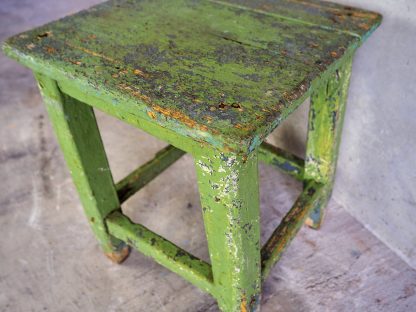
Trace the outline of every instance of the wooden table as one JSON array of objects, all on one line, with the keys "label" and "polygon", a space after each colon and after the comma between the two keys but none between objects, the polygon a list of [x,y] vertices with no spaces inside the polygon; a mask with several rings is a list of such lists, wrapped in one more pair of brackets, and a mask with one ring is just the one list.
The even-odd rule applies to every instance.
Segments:
[{"label": "wooden table", "polygon": [[[353,56],[356,50],[381,22],[380,14],[321,1],[281,0],[224,0],[119,0],[107,2],[8,39],[3,46],[5,53],[33,70],[54,128],[92,228],[103,250],[111,260],[120,263],[128,256],[131,245],[215,297],[222,311],[260,311],[261,284],[304,222],[315,229],[319,227],[333,184]],[[211,263],[206,263],[141,225],[132,223],[121,211],[122,203],[187,152],[194,157]],[[94,115],[93,107],[118,118],[170,144],[153,159],[117,183],[114,183]],[[260,246],[258,167],[259,159],[304,182],[304,190],[265,245]],[[306,157],[302,159],[262,141],[310,95],[311,99]]]}]

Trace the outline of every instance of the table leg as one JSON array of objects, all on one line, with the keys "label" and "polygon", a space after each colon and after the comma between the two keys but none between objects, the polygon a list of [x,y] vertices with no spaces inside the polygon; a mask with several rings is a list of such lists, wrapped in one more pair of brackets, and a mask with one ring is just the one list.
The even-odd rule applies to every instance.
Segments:
[{"label": "table leg", "polygon": [[259,196],[258,173],[257,151],[252,152],[247,158],[231,154],[225,154],[210,150],[201,156],[197,156],[195,160],[206,234],[213,273],[215,292],[215,296],[222,311],[231,312],[259,311],[260,307],[261,274],[259,208]]},{"label": "table leg", "polygon": [[62,93],[57,82],[41,74],[35,74],[40,89],[52,124],[78,192],[90,225],[104,252],[111,260],[119,264],[129,255],[129,247],[119,240],[108,234],[104,220],[107,215],[116,210],[120,209],[120,205],[109,166],[92,107],[78,101]]},{"label": "table leg", "polygon": [[311,97],[311,105],[309,115],[309,120],[307,146],[305,162],[305,180],[314,180],[325,185],[325,191],[305,223],[313,228],[319,228],[323,218],[324,209],[332,192],[343,123],[351,71],[352,59],[348,58],[344,62],[331,76],[324,80],[313,93]]}]

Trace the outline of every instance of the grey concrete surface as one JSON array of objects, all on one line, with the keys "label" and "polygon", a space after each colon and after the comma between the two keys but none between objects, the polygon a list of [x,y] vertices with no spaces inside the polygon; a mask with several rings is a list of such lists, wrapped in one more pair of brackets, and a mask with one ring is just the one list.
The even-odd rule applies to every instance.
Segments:
[{"label": "grey concrete surface", "polygon": [[[386,19],[385,31],[392,34],[395,27],[403,30],[392,38],[376,33],[356,58],[345,132],[334,199],[330,202],[325,222],[320,232],[303,228],[264,284],[263,311],[376,311],[395,312],[414,311],[416,303],[416,272],[350,215],[347,210],[359,218],[380,237],[397,251],[412,238],[412,229],[407,228],[412,219],[412,188],[408,183],[414,181],[414,165],[410,148],[416,146],[408,132],[414,125],[409,104],[415,92],[406,84],[413,79],[405,59],[414,62],[409,52],[399,44],[413,33],[408,23],[394,20],[405,1],[375,3],[363,0],[362,6],[385,9],[393,20]],[[177,276],[135,251],[122,266],[113,265],[101,253],[84,217],[79,201],[53,134],[31,72],[0,55],[0,311],[162,311],[217,312],[214,300]],[[125,204],[122,209],[134,220],[169,238],[182,247],[207,260],[208,256],[192,159],[187,155]],[[98,120],[116,181],[154,155],[164,144],[139,131],[97,111]],[[1,0],[0,5],[0,39],[86,7],[99,1]],[[298,183],[274,170],[260,166],[263,240],[271,233],[301,190]],[[302,125],[307,109],[305,105],[269,139],[302,154],[305,129]],[[388,47],[400,54],[395,68],[392,60],[385,58]],[[394,234],[391,242],[382,235],[388,228]],[[404,20],[412,17],[408,9],[400,13]],[[384,228],[375,227],[382,218],[388,218]],[[398,211],[406,220],[388,217]],[[407,166],[394,163],[389,162],[402,158]],[[400,89],[402,96],[392,94]]]}]

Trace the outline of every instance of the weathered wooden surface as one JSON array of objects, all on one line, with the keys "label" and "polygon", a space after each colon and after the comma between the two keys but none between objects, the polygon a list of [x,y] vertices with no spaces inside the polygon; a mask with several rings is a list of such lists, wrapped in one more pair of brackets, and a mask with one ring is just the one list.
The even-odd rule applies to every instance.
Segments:
[{"label": "weathered wooden surface", "polygon": [[215,292],[212,276],[211,266],[207,263],[195,257],[164,238],[158,235],[141,225],[132,223],[131,220],[120,212],[114,212],[107,218],[106,223],[108,229],[111,234],[135,248],[145,255],[151,257],[162,265],[196,285],[206,292],[214,294]]},{"label": "weathered wooden surface", "polygon": [[319,86],[312,94],[309,115],[307,144],[305,162],[305,171],[304,178],[313,180],[324,184],[325,188],[324,194],[315,206],[306,222],[309,226],[316,229],[320,227],[323,219],[324,211],[332,191],[337,163],[338,155],[345,113],[348,92],[352,67],[352,59],[346,59],[341,67],[330,77]]},{"label": "weathered wooden surface", "polygon": [[216,2],[230,3],[229,4],[249,7],[257,11],[286,18],[291,18],[306,24],[315,25],[319,25],[324,28],[331,29],[354,35],[363,39],[377,27],[381,20],[381,16],[379,14],[340,4],[327,1],[313,0],[259,0],[255,1],[249,0],[224,0]]},{"label": "weathered wooden surface", "polygon": [[[4,47],[5,52],[31,68],[42,72],[63,83],[69,80],[80,92],[98,96],[107,110],[117,107],[119,118],[135,117],[153,121],[176,132],[225,150],[250,151],[301,103],[318,77],[345,55],[352,53],[362,41],[380,22],[380,16],[369,12],[336,6],[321,2],[280,1],[270,9],[280,14],[270,14],[265,3],[262,10],[250,1],[243,2],[245,6],[256,6],[255,10],[241,6],[206,0],[132,1],[118,1],[114,0],[14,37],[8,40]],[[331,13],[341,21],[329,25]],[[321,17],[316,13],[322,11]]]},{"label": "weathered wooden surface", "polygon": [[314,180],[323,183],[332,183],[335,174],[337,158],[345,112],[352,65],[352,59],[347,59],[341,68],[319,86],[312,94],[309,115],[309,119],[307,145],[305,161],[305,178]]},{"label": "weathered wooden surface", "polygon": [[[0,153],[1,192],[0,196],[1,224],[0,306],[7,311],[134,311],[142,307],[149,311],[216,311],[214,302],[195,288],[143,256],[136,253],[120,268],[103,261],[89,230],[67,172],[45,117],[45,113],[29,72],[0,56],[1,67],[0,78],[0,129],[3,138]],[[416,303],[414,289],[415,273],[332,201],[327,221],[320,232],[302,230],[275,269],[264,287],[263,311],[396,311],[411,311]],[[186,156],[124,205],[130,216],[206,259],[207,255],[199,214],[198,197],[190,157]],[[150,159],[164,145],[106,116],[97,114],[110,155],[110,162],[118,180],[140,164]],[[261,167],[263,217],[262,224],[266,232],[270,232],[296,197],[299,185],[267,167]],[[51,2],[47,11],[40,1],[22,8],[21,4],[14,14],[2,14],[0,22],[5,28],[12,26],[29,28],[32,23],[41,23],[43,14],[60,14],[58,9],[75,12],[77,0],[69,2]]]},{"label": "weathered wooden surface", "polygon": [[50,119],[64,155],[84,208],[86,216],[102,249],[109,258],[115,262],[122,262],[128,255],[128,248],[123,241],[117,239],[108,234],[104,220],[113,211],[121,209],[104,148],[92,108],[61,93],[55,81],[48,78],[41,74],[35,74]]},{"label": "weathered wooden surface", "polygon": [[258,173],[258,160],[256,151],[247,158],[239,157],[233,154],[223,154],[209,149],[205,154],[196,157],[195,162],[203,216],[215,286],[215,296],[222,311],[237,312],[260,311],[261,276],[260,249],[260,219]]},{"label": "weathered wooden surface", "polygon": [[[6,311],[41,311],[84,312],[129,312],[143,309],[150,312],[219,312],[214,299],[180,277],[159,265],[151,259],[134,251],[122,266],[115,266],[103,257],[91,232],[47,119],[42,102],[29,74],[16,66],[9,72],[14,82],[25,81],[25,88],[18,90],[4,88],[0,95],[0,130],[11,135],[4,139],[4,149],[0,149],[0,158],[4,166],[0,166],[0,177],[3,182],[0,197],[0,257],[0,305]],[[415,287],[416,273],[364,228],[341,207],[332,200],[323,227],[317,232],[303,227],[263,285],[262,312],[318,312],[325,311],[411,312],[416,303]],[[135,221],[170,239],[179,246],[205,260],[209,260],[192,157],[186,155],[124,204],[123,211]],[[164,144],[107,116],[96,113],[115,179],[120,179],[137,166],[151,159]],[[260,165],[262,242],[266,240],[298,195],[302,187],[299,183],[267,165]],[[24,122],[28,127],[16,132],[16,124]]]},{"label": "weathered wooden surface", "polygon": [[[6,53],[38,72],[37,77],[56,131],[79,192],[86,205],[87,216],[103,248],[112,260],[123,261],[129,250],[111,234],[143,252],[213,295],[222,311],[233,312],[260,311],[261,274],[265,278],[308,214],[321,198],[328,186],[307,181],[299,199],[260,252],[260,232],[257,148],[261,141],[313,91],[338,72],[365,37],[350,31],[313,23],[307,18],[294,19],[290,14],[283,16],[216,1],[178,1],[164,2],[112,1],[9,39],[4,46]],[[162,138],[194,151],[204,219],[212,267],[189,254],[140,225],[133,225],[127,217],[123,217],[92,110],[87,104],[99,107],[123,120],[134,119],[131,123],[151,133],[158,132]],[[334,169],[339,135],[328,141],[312,138],[313,154],[328,156]],[[122,194],[124,200],[140,187],[134,173],[125,180],[132,190]],[[312,106],[312,128],[317,107],[329,103],[332,93]],[[367,13],[372,18],[367,29],[368,34],[379,24],[379,15]],[[342,121],[344,96],[332,113]],[[97,171],[107,171],[108,178],[95,183]],[[318,167],[316,159],[305,159],[312,171]],[[305,176],[331,185],[332,179],[322,181],[321,176],[309,176]],[[98,154],[91,153],[89,143],[98,148]],[[335,90],[344,85],[334,79]],[[155,175],[151,173],[143,183],[148,183]],[[335,133],[340,133],[341,127],[334,127]],[[332,147],[328,153],[324,148],[328,145]],[[166,161],[167,166],[177,157]],[[308,36],[316,36],[312,42]]]}]

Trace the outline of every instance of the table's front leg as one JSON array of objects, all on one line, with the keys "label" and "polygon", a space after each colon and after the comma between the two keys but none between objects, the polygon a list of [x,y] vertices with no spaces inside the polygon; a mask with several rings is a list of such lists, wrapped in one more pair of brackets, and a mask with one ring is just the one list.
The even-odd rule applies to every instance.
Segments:
[{"label": "table's front leg", "polygon": [[253,152],[248,158],[209,150],[202,156],[197,156],[195,160],[204,221],[214,279],[215,296],[222,311],[231,312],[238,312],[259,311],[260,301],[261,277],[259,206],[259,196],[258,173],[257,151]]},{"label": "table's front leg", "polygon": [[352,58],[348,57],[334,73],[324,81],[320,85],[312,94],[309,116],[307,147],[305,162],[305,180],[314,180],[325,185],[325,191],[323,196],[313,210],[306,222],[306,224],[313,228],[319,228],[321,224],[324,210],[332,191],[334,180],[345,110],[351,72]]},{"label": "table's front leg", "polygon": [[120,208],[120,205],[109,166],[92,107],[78,101],[62,93],[59,88],[57,82],[41,74],[35,74],[50,119],[59,142],[88,219],[93,231],[106,255],[113,261],[119,263],[123,261],[129,254],[129,249],[124,243],[108,234],[104,220],[108,214]]}]

